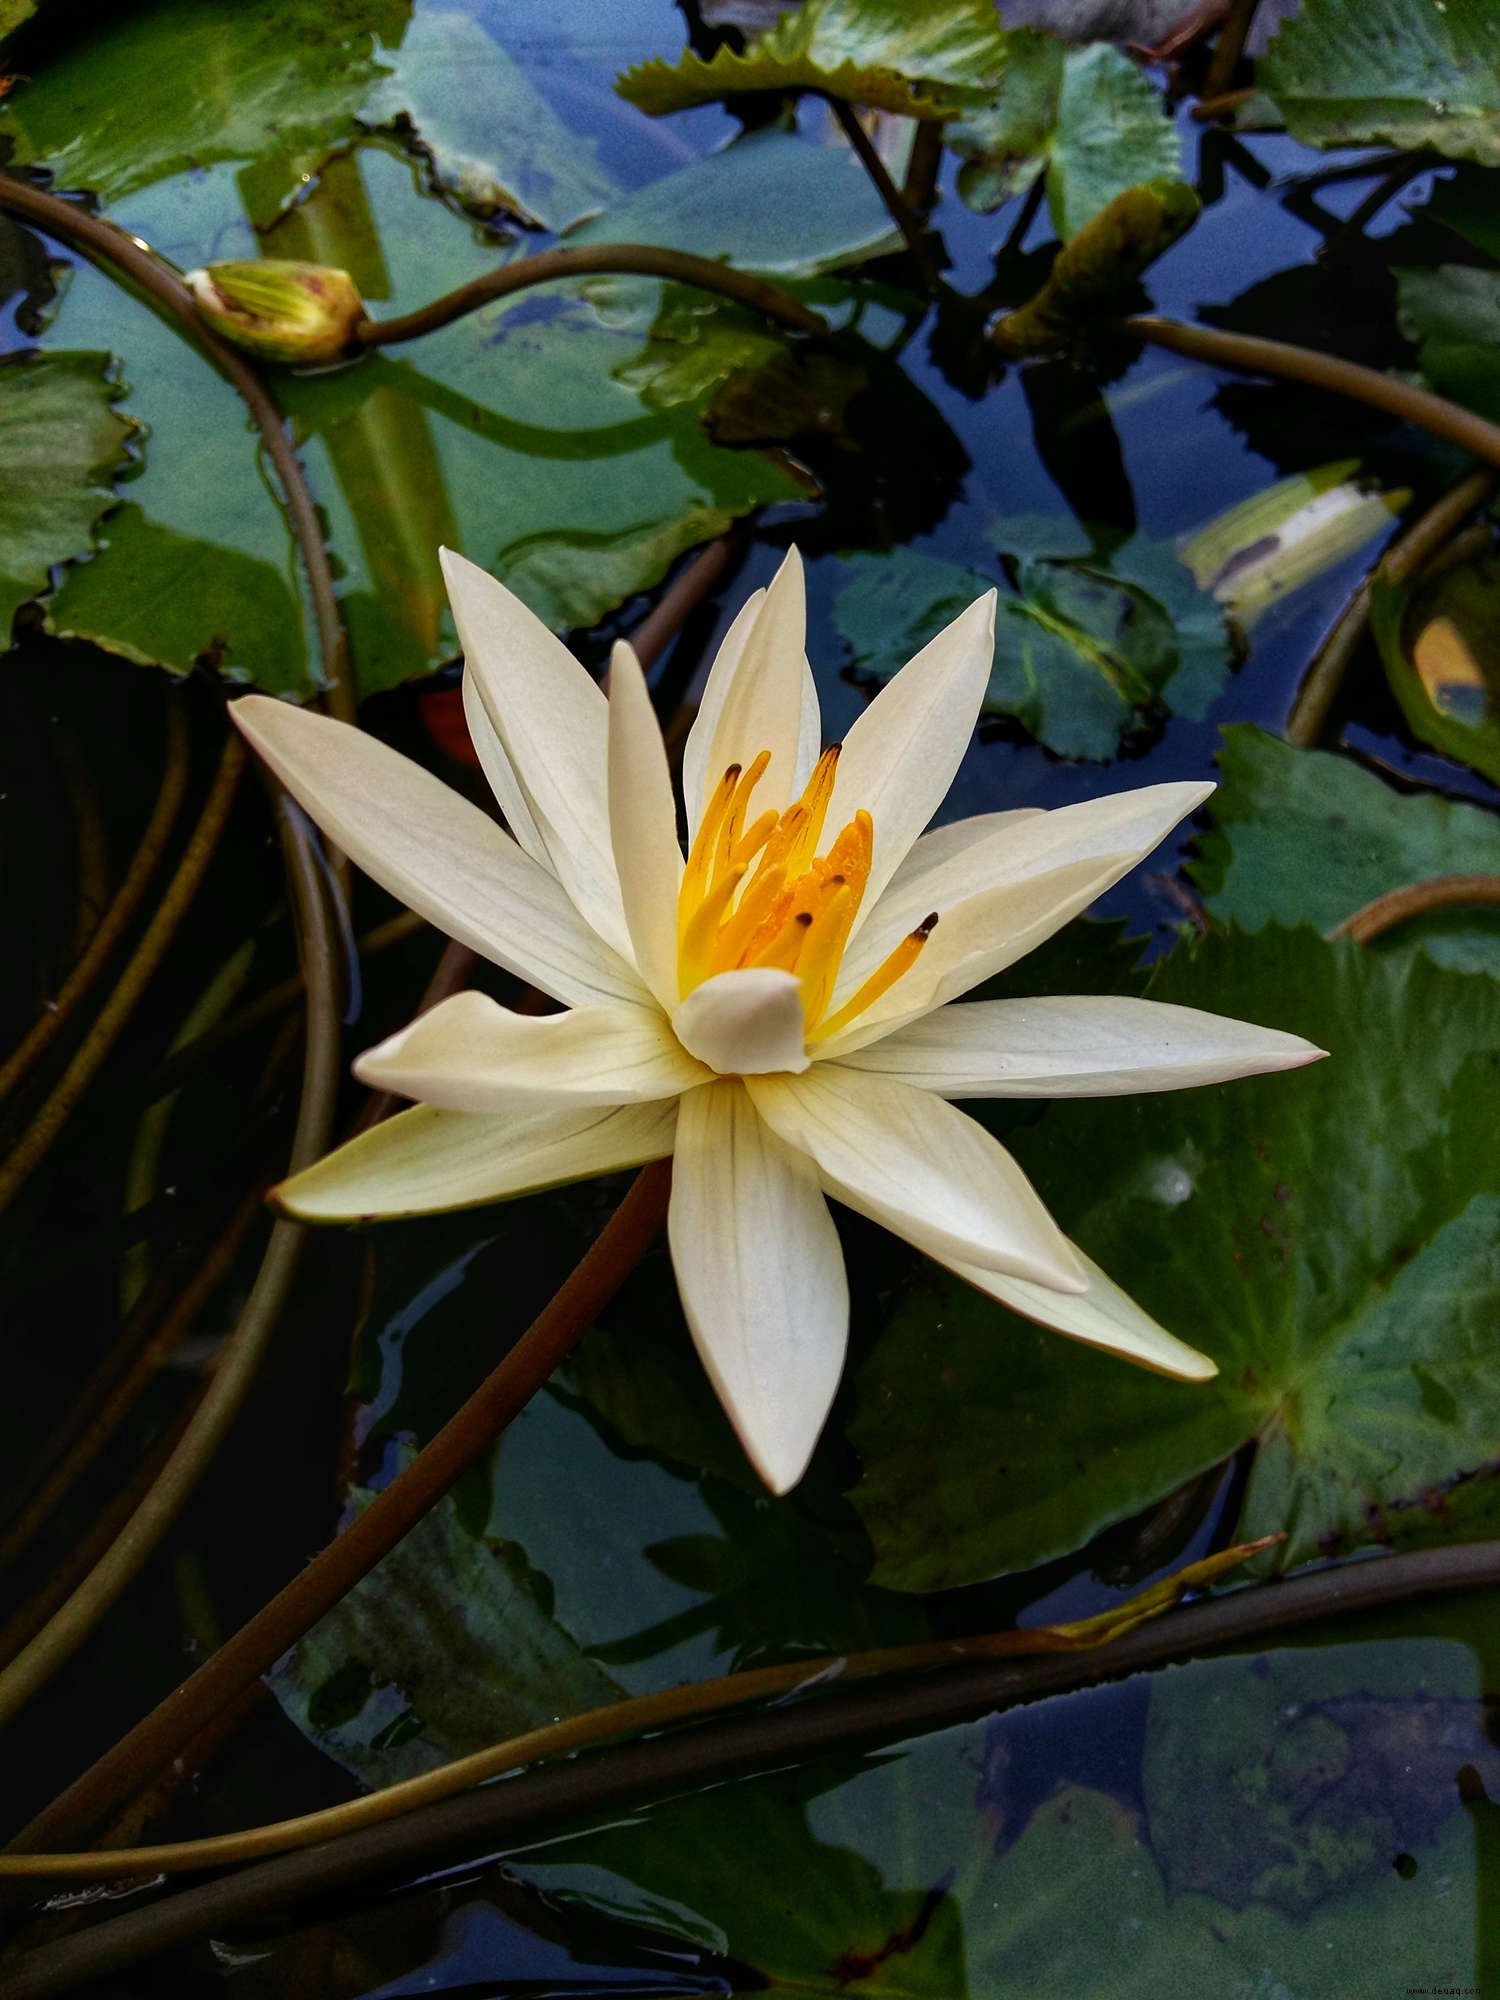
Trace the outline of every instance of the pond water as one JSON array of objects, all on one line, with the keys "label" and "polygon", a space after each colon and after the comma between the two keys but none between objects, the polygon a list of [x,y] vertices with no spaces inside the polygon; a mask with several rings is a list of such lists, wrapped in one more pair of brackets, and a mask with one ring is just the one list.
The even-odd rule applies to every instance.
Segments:
[{"label": "pond water", "polygon": [[[1048,2000],[1187,1994],[1294,2000],[1479,1990],[1500,1977],[1494,1612],[1481,1597],[1321,1626],[1297,1642],[1163,1669],[925,1732],[902,1729],[658,1801],[649,1794],[511,1851],[497,1835],[282,1919],[245,1922],[87,1990],[318,1996],[840,1993]],[[574,1710],[764,1663],[1093,1615],[1268,1519],[1245,1422],[1184,1446],[1154,1487],[1104,1435],[1118,1364],[1078,1358],[1079,1454],[1047,1489],[1048,1377],[1076,1359],[1004,1321],[989,1345],[887,1235],[841,1216],[855,1299],[854,1350],[831,1432],[792,1498],[761,1491],[693,1359],[664,1253],[654,1253],[494,1455],[277,1672],[177,1816],[188,1833],[223,1831],[327,1804]],[[1415,513],[1462,474],[1457,450],[1336,396],[1219,374],[1155,349],[984,373],[964,315],[925,308],[894,254],[851,281],[836,255],[809,283],[836,322],[842,405],[787,436],[795,466],[702,437],[706,396],[662,372],[703,362],[626,280],[504,313],[282,388],[328,532],[374,729],[465,786],[473,775],[451,752],[455,671],[431,550],[444,539],[534,585],[591,666],[650,609],[692,507],[746,519],[737,560],[655,670],[674,700],[690,699],[737,606],[796,541],[808,556],[809,650],[831,739],[869,700],[883,616],[867,565],[896,549],[1005,579],[1098,540],[1170,546],[1280,478],[1347,459]],[[555,1288],[619,1196],[614,1181],[315,1241],[248,1408],[151,1567],[7,1741],[15,1817],[34,1809],[240,1623],[431,1436]],[[288,689],[305,688],[311,657],[293,550],[233,395],[142,303],[58,244],[51,301],[35,249],[10,229],[7,344],[117,355],[140,457],[101,557],[68,573],[50,632],[24,628],[6,668],[0,875],[26,941],[2,1005],[14,1041],[69,959],[91,823],[112,868],[129,855],[161,764],[165,681],[128,655],[190,665],[191,618],[162,615],[158,594],[220,591],[231,653],[253,602]],[[273,1020],[193,1068],[155,1128],[144,1117],[174,1046],[289,975],[295,948],[262,799],[247,782],[194,918],[8,1242],[0,1269],[13,1343],[6,1453],[53,1429],[133,1308],[280,1167],[296,1088],[295,1045]],[[1434,262],[1434,222],[1416,215],[1450,169],[1421,160],[1373,215],[1360,208],[1392,164],[1199,125],[1177,116],[1203,218],[1149,273],[1155,311],[1411,367],[1393,318],[1393,266]],[[105,212],[181,266],[263,252],[348,264],[380,317],[407,310],[490,265],[511,237],[434,198],[396,135],[368,135],[277,220],[300,169],[161,144],[103,137],[69,186],[106,186]],[[942,812],[945,818],[1215,775],[1228,726],[1241,759],[1270,758],[1311,654],[1399,521],[1394,516],[1263,616],[1197,715],[1154,712],[1109,756],[1058,756],[1012,716],[987,718]],[[408,32],[480,32],[505,51],[612,206],[715,153],[743,124],[717,105],[649,121],[614,93],[622,68],[680,46],[682,17],[667,1],[481,0],[457,10],[422,3]],[[1043,990],[1121,991],[1212,912],[1258,928],[1251,889],[1184,873],[1201,819],[1100,900],[1090,917],[1046,949]],[[113,1496],[155,1459],[254,1273],[253,1203],[229,1277],[21,1573],[29,1591],[111,1528]],[[1154,1099],[1107,1108],[1130,1135],[1068,1211],[1106,1239],[1259,1168],[1218,1159],[1213,1109],[1180,1129]],[[1017,1458],[998,1543],[975,1534],[990,1468],[896,1469],[873,1496],[860,1483],[916,1370],[944,1367],[951,1327],[960,1390],[913,1406],[928,1460],[946,1462],[980,1371],[1002,1408],[1013,1375]],[[1494,788],[1411,735],[1369,652],[1321,739],[1343,767],[1493,806]],[[946,167],[934,216],[955,290],[1013,304],[1033,290],[1052,227],[1020,197],[983,216],[960,202]],[[435,958],[428,932],[365,961],[346,1036],[351,1054],[408,1018]],[[1496,970],[1495,910],[1449,918],[1370,954],[1375,966]],[[1095,1128],[1016,1106],[1007,1124],[1032,1172],[1094,1158]],[[1358,1132],[1327,1174],[1358,1210],[1363,1166],[1403,1104],[1356,1085]],[[755,219],[793,268],[809,242],[884,230],[857,210]],[[1222,985],[1298,997],[1317,945],[1307,935],[1270,974],[1225,955]],[[195,780],[213,769],[220,706],[204,672],[183,692]],[[1300,1297],[1364,1297],[1319,1233]],[[1412,1182],[1470,1171],[1436,1108]],[[1183,1297],[1205,1326],[1245,1257],[1238,1242]],[[1415,1033],[1433,1004],[1415,984],[1399,1021],[1362,996],[1368,1032]],[[1484,1053],[1486,1015],[1434,1070],[1449,1084]],[[1326,929],[1365,895],[1323,914],[1313,882],[1282,914]],[[1400,1541],[1437,1474],[1392,1487]],[[589,582],[590,552],[643,574],[651,585]],[[365,884],[350,919],[364,933],[394,908]],[[483,106],[455,118],[454,151],[478,145]],[[802,140],[829,151],[824,109],[804,106]],[[1359,1546],[1337,1523],[1296,1559]],[[765,361],[737,324],[722,334],[743,366]],[[1307,1384],[1290,1365],[1272,1432]],[[1421,1208],[1418,1241],[1463,1221]],[[1403,1266],[1382,1251],[1381,1299]]]}]

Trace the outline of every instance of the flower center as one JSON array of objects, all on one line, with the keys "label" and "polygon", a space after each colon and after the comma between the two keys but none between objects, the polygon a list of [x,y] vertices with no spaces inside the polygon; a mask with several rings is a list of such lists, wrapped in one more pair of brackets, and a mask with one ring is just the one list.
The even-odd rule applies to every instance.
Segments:
[{"label": "flower center", "polygon": [[858,810],[822,856],[817,853],[836,777],[839,745],[824,750],[801,797],[780,814],[768,809],[747,825],[751,795],[770,764],[770,752],[762,751],[747,769],[730,765],[709,801],[686,865],[678,905],[679,992],[682,999],[710,977],[732,970],[766,966],[791,972],[800,982],[807,1038],[820,1040],[844,1028],[911,968],[937,921],[935,912],[905,938],[832,1016],[825,1014],[868,881],[874,847],[871,814]]}]

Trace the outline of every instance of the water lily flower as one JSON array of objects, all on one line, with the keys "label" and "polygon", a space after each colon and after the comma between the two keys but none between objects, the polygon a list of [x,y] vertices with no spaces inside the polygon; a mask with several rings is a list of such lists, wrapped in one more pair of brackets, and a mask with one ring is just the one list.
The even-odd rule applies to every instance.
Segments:
[{"label": "water lily flower", "polygon": [[1066,1239],[1006,1150],[953,1100],[1110,1094],[1181,1087],[1299,1065],[1322,1053],[1293,1035],[1146,1000],[1086,997],[952,1003],[1048,937],[1140,861],[1213,787],[1167,783],[1050,811],[1004,811],[926,830],[955,775],[977,719],[992,660],[993,594],[970,607],[891,679],[839,744],[820,751],[819,705],[804,650],[804,585],[796,554],[740,611],[714,662],[684,754],[685,856],[664,746],[635,654],[618,644],[605,691],[515,596],[464,558],[444,552],[445,574],[465,657],[464,704],[473,743],[510,831],[426,771],[362,731],[262,696],[238,700],[234,720],[287,788],[353,863],[447,934],[564,1004],[565,1012],[523,1016],[472,990],[442,1002],[356,1062],[362,1081],[418,1101],[282,1185],[280,1202],[305,1220],[363,1220],[463,1207],[674,1156],[668,1239],[684,1309],[699,1354],[751,1461],[772,1490],[786,1491],[804,1471],[840,1381],[849,1319],[847,1276],[827,1196],[876,1220],[1002,1303],[1064,1334],[1186,1380],[1210,1377],[1215,1365],[1157,1325]]}]

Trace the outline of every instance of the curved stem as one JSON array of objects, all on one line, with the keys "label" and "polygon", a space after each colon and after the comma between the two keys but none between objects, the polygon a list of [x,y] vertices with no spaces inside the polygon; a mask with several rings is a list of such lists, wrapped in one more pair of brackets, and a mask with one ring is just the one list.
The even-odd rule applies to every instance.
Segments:
[{"label": "curved stem", "polygon": [[204,323],[190,294],[175,271],[134,236],[50,193],[0,173],[0,208],[29,220],[48,233],[110,261],[164,305],[181,322],[242,397],[276,471],[282,489],[287,515],[304,567],[313,608],[326,701],[332,713],[352,722],[356,705],[348,674],[347,645],[338,609],[332,571],[313,499],[281,413],[260,377],[240,353],[218,338]]},{"label": "curved stem", "polygon": [[1354,1562],[1197,1602],[1092,1651],[1028,1660],[966,1661],[889,1685],[882,1681],[842,1691],[838,1682],[824,1682],[817,1698],[550,1765],[294,1854],[272,1859],[98,1925],[11,1962],[1,1990],[5,2000],[43,2000],[179,1942],[382,1876],[433,1868],[441,1856],[504,1848],[601,1812],[630,1810],[673,1791],[695,1789],[803,1757],[898,1738],[1192,1657],[1214,1647],[1256,1645],[1324,1619],[1500,1583],[1500,1542],[1491,1541]]},{"label": "curved stem", "polygon": [[363,321],[355,332],[361,345],[378,347],[425,335],[495,300],[540,284],[574,276],[622,273],[659,277],[720,294],[752,308],[796,331],[813,334],[827,331],[824,318],[772,283],[719,262],[680,251],[635,244],[603,244],[549,249],[500,266],[415,311],[385,321]]},{"label": "curved stem", "polygon": [[547,1380],[654,1240],[665,1218],[670,1181],[670,1160],[644,1167],[600,1235],[526,1333],[450,1421],[352,1523],[251,1620],[10,1843],[13,1850],[28,1851],[96,1823],[133,1786],[148,1778],[224,1707],[247,1689],[431,1509]]},{"label": "curved stem", "polygon": [[1373,580],[1378,578],[1399,584],[1426,567],[1468,514],[1487,500],[1495,485],[1493,473],[1476,470],[1439,497],[1384,553],[1371,575],[1362,581],[1320,646],[1300,684],[1285,729],[1286,740],[1297,747],[1313,747],[1320,736],[1353,657],[1368,628]]},{"label": "curved stem", "polygon": [[1392,890],[1373,899],[1328,932],[1329,939],[1348,937],[1365,944],[1399,925],[1428,912],[1455,907],[1500,906],[1500,876],[1484,874],[1445,875]]},{"label": "curved stem", "polygon": [[1218,367],[1296,380],[1357,399],[1460,446],[1488,464],[1500,466],[1500,427],[1438,395],[1365,366],[1317,351],[1273,340],[1225,332],[1149,315],[1126,318],[1124,327],[1145,341]]},{"label": "curved stem", "polygon": [[1202,96],[1208,100],[1219,98],[1229,87],[1241,57],[1258,0],[1229,0],[1225,18],[1219,30],[1203,83]]},{"label": "curved stem", "polygon": [[[205,1391],[175,1450],[110,1549],[47,1624],[0,1673],[0,1726],[12,1719],[75,1651],[142,1568],[181,1509],[238,1412],[265,1352],[294,1275],[305,1233],[300,1224],[277,1220],[253,1287]],[[305,821],[282,804],[282,830],[304,953],[322,962],[319,970],[305,963],[309,995],[303,1086],[290,1164],[293,1171],[317,1158],[328,1147],[339,1083],[340,1026],[335,1002],[337,947]],[[237,735],[230,731],[221,772],[237,772],[243,755]]]},{"label": "curved stem", "polygon": [[852,105],[841,98],[830,95],[825,99],[849,145],[867,174],[931,291],[939,282],[930,243],[923,230],[921,222],[892,178]]},{"label": "curved stem", "polygon": [[61,1132],[87,1085],[105,1060],[168,949],[210,863],[234,800],[245,752],[236,731],[229,730],[216,778],[174,876],[115,988],[59,1080],[9,1155],[0,1164],[0,1214],[9,1206],[31,1172]]},{"label": "curved stem", "polygon": [[165,849],[184,796],[188,772],[188,728],[180,703],[169,700],[167,711],[167,738],[163,772],[156,800],[130,866],[77,962],[72,966],[49,1009],[42,1014],[0,1068],[0,1098],[32,1067],[70,1018],[129,925]]}]

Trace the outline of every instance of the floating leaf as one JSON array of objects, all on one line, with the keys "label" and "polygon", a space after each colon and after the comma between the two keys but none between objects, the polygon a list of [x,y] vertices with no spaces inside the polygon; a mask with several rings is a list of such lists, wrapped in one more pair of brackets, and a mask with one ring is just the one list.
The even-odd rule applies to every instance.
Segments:
[{"label": "floating leaf", "polygon": [[[1405,795],[1343,756],[1320,750],[1300,750],[1249,724],[1225,727],[1219,749],[1220,783],[1191,871],[1209,912],[1219,921],[1255,931],[1273,923],[1307,922],[1326,932],[1386,891],[1447,874],[1500,871],[1500,817],[1474,805],[1448,801],[1429,793]],[[1389,932],[1369,949],[1390,950],[1419,944],[1439,965],[1500,975],[1500,911],[1478,909],[1437,911]]]},{"label": "floating leaf", "polygon": [[894,247],[900,240],[876,191],[849,149],[818,146],[795,134],[766,128],[657,180],[570,233],[570,245],[640,241],[732,263],[739,268],[783,276],[806,276],[863,260]]},{"label": "floating leaf", "polygon": [[1500,12],[1487,0],[1342,0],[1304,0],[1297,17],[1283,25],[1257,67],[1257,84],[1276,104],[1293,136],[1312,147],[1347,146],[1381,141],[1412,150],[1433,149],[1447,156],[1500,164]]},{"label": "floating leaf", "polygon": [[361,124],[394,130],[426,155],[436,187],[482,219],[504,214],[556,231],[608,202],[617,190],[598,158],[596,143],[586,133],[570,130],[481,21],[451,7],[421,6],[390,60],[390,73],[379,80],[358,110]]},{"label": "floating leaf", "polygon": [[1494,259],[1500,262],[1500,178],[1493,169],[1462,162],[1449,177],[1436,183],[1429,199],[1416,212],[1417,216],[1439,222]]},{"label": "floating leaf", "polygon": [[1396,271],[1401,329],[1417,344],[1422,372],[1437,389],[1493,421],[1500,421],[1500,271],[1445,264],[1434,269],[1403,269]]},{"label": "floating leaf", "polygon": [[1055,352],[1086,337],[1098,315],[1114,307],[1139,277],[1195,220],[1200,206],[1195,192],[1181,182],[1158,181],[1127,189],[1094,215],[1060,252],[1040,290],[1026,304],[1004,315],[991,329],[990,338],[1001,355],[1012,358]]},{"label": "floating leaf", "polygon": [[1242,630],[1250,630],[1271,608],[1366,545],[1376,535],[1386,531],[1411,497],[1409,488],[1383,492],[1354,477],[1360,466],[1358,460],[1344,460],[1281,480],[1233,506],[1178,543],[1179,553],[1201,588],[1210,592],[1235,618]]},{"label": "floating leaf", "polygon": [[955,123],[944,135],[964,160],[958,190],[969,205],[987,213],[1045,171],[1049,212],[1058,235],[1065,243],[1127,189],[1156,180],[1174,181],[1181,171],[1181,143],[1156,91],[1126,54],[1101,41],[1073,51],[1053,36],[1029,32],[1013,37],[1013,60],[995,102]]},{"label": "floating leaf", "polygon": [[1500,784],[1500,557],[1488,553],[1448,571],[1427,586],[1402,585],[1377,577],[1372,589],[1371,623],[1389,682],[1413,731],[1422,739]]},{"label": "floating leaf", "polygon": [[1302,1032],[1333,1055],[1301,1073],[1161,1096],[1059,1104],[1011,1138],[1018,1156],[1071,1236],[1150,1313],[1217,1359],[1222,1373],[1206,1385],[1173,1384],[1030,1327],[954,1281],[930,1271],[898,1307],[859,1374],[851,1436],[866,1470],[852,1496],[878,1550],[877,1582],[924,1591],[1036,1565],[1149,1505],[1255,1437],[1259,1443],[1236,1536],[1288,1528],[1285,1564],[1376,1540],[1427,1541],[1480,1531],[1500,1508],[1500,1403],[1488,1333],[1500,1304],[1500,1163],[1493,1142],[1500,992],[1491,979],[1441,970],[1422,953],[1376,955],[1300,932],[1269,930],[1181,947],[1157,968],[1150,996]]},{"label": "floating leaf", "polygon": [[133,424],[113,406],[120,389],[110,378],[110,356],[98,353],[60,353],[43,356],[17,356],[0,363],[0,644],[8,643],[14,613],[21,604],[49,589],[52,568],[89,553],[95,546],[94,531],[101,517],[117,502],[111,476],[122,469]]},{"label": "floating leaf", "polygon": [[1006,40],[990,0],[927,0],[917,9],[901,0],[804,0],[750,42],[742,54],[725,47],[706,60],[689,50],[674,64],[659,58],[636,66],[617,80],[619,93],[647,113],[659,115],[751,90],[812,90],[859,104],[922,118],[944,118],[997,79],[1006,61]]}]

